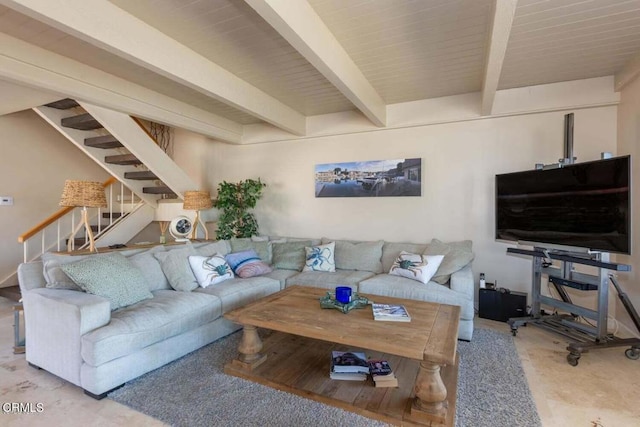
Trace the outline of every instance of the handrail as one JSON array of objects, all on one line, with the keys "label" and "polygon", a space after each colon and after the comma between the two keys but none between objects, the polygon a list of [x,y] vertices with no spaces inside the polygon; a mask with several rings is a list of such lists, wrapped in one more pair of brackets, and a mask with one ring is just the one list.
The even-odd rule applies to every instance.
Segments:
[{"label": "handrail", "polygon": [[[55,222],[74,209],[74,207],[64,207],[56,212],[34,227],[25,233],[18,237],[18,242],[23,243],[27,240],[35,235],[42,230]],[[103,187],[105,188],[118,181],[113,177],[111,177],[103,183]]]}]

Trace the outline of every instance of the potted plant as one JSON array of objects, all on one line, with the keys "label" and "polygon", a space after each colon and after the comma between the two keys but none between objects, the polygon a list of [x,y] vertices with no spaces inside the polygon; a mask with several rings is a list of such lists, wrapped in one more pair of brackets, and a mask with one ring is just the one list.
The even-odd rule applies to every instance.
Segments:
[{"label": "potted plant", "polygon": [[254,208],[257,202],[260,198],[263,190],[266,185],[258,178],[257,180],[249,179],[235,183],[229,183],[224,181],[218,185],[218,196],[214,203],[214,207],[223,210],[218,220],[217,239],[226,240],[236,237],[240,238],[252,236],[258,234],[258,225],[255,216],[247,210]]}]

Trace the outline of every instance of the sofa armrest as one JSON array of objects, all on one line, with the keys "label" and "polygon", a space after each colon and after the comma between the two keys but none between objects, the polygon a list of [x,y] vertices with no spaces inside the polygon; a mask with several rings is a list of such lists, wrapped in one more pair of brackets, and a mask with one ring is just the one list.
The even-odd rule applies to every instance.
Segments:
[{"label": "sofa armrest", "polygon": [[110,323],[111,313],[109,301],[102,297],[77,291],[42,288],[27,291],[23,296],[24,312],[25,318],[26,358],[29,362],[75,384],[80,386],[80,368],[82,364],[81,351],[81,336],[90,331]]},{"label": "sofa armrest", "polygon": [[475,283],[474,281],[471,263],[469,264],[451,275],[450,284],[450,289],[457,292],[461,293],[467,296],[467,298],[473,301],[475,293]]}]

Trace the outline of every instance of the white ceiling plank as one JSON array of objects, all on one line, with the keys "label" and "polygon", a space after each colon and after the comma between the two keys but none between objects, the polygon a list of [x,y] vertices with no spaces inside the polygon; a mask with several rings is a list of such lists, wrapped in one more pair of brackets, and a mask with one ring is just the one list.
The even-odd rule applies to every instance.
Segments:
[{"label": "white ceiling plank", "polygon": [[101,106],[133,115],[160,123],[183,128],[229,143],[241,143],[242,125],[179,101],[81,63],[51,52],[0,32],[0,78],[17,83],[54,92],[66,97],[87,101]]},{"label": "white ceiling plank", "polygon": [[511,30],[518,0],[495,0],[494,8],[494,12],[485,68],[484,78],[482,88],[482,96],[481,115],[490,115],[492,111],[495,97],[506,52],[507,45]]},{"label": "white ceiling plank", "polygon": [[301,0],[293,2],[286,0],[244,0],[303,56],[371,121],[378,126],[386,126],[386,106],[383,100],[367,80],[350,57],[306,0]]},{"label": "white ceiling plank", "polygon": [[303,136],[306,131],[306,117],[197,53],[106,0],[95,0],[88,2],[81,0],[0,0],[4,5],[74,36],[93,45],[223,102],[290,132]]},{"label": "white ceiling plank", "polygon": [[614,90],[618,92],[622,90],[625,86],[634,81],[640,74],[640,54],[638,54],[625,64],[622,69],[615,73],[614,80]]}]

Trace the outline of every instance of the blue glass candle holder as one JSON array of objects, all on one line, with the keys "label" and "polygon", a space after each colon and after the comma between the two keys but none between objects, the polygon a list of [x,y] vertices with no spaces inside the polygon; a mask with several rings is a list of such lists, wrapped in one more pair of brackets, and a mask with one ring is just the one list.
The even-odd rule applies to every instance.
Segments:
[{"label": "blue glass candle holder", "polygon": [[344,286],[339,286],[335,288],[335,290],[336,300],[340,302],[340,303],[347,304],[352,301],[351,300],[352,294],[352,290],[350,287]]}]

